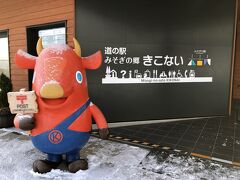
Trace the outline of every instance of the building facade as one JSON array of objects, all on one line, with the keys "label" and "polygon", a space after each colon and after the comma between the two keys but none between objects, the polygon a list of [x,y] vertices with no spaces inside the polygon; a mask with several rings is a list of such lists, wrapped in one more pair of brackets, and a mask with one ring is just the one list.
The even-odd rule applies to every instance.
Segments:
[{"label": "building facade", "polygon": [[[0,32],[8,32],[9,59],[9,72],[13,85],[14,90],[18,90],[23,87],[28,88],[28,71],[20,69],[16,67],[13,61],[16,53],[18,49],[22,49],[27,50],[27,27],[36,26],[40,26],[44,24],[50,24],[58,22],[65,21],[66,23],[66,31],[67,43],[72,46],[72,39],[74,36],[75,31],[74,12],[74,0],[57,0],[53,1],[45,0],[40,1],[26,0],[18,0],[4,1],[4,0],[0,2],[0,10],[2,13],[0,17]],[[1,61],[0,63],[0,67],[3,66]]]},{"label": "building facade", "polygon": [[[29,77],[31,77],[31,72],[27,70],[22,70],[15,66],[14,61],[14,57],[18,49],[23,49],[34,55],[34,45],[37,39],[31,40],[35,31],[44,30],[55,28],[64,27],[65,29],[66,42],[71,46],[73,45],[72,38],[76,36],[77,21],[75,23],[76,3],[74,0],[57,0],[53,1],[47,0],[38,1],[28,0],[14,0],[8,1],[0,0],[0,13],[1,11],[0,20],[0,48],[1,46],[1,37],[4,45],[2,49],[8,47],[8,57],[6,57],[6,49],[1,61],[1,55],[0,58],[0,70],[9,76],[12,80],[14,91],[16,91],[24,87],[29,88]],[[232,99],[240,99],[240,26],[240,15],[238,12],[236,18],[237,20],[235,42],[235,46],[233,70],[232,72],[233,78],[228,80],[232,86]],[[33,41],[33,45],[29,43]],[[237,7],[240,7],[239,3]]]}]

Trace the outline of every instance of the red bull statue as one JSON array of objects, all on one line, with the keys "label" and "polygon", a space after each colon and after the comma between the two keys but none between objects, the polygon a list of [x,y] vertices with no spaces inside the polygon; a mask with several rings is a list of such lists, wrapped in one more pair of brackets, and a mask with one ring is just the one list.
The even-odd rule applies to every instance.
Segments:
[{"label": "red bull statue", "polygon": [[95,69],[99,68],[102,62],[102,56],[100,51],[88,57],[81,57],[81,49],[78,42],[74,37],[74,49],[66,45],[56,45],[43,49],[42,44],[42,39],[40,38],[37,44],[37,49],[38,57],[32,56],[21,50],[18,51],[15,58],[15,62],[18,67],[26,69],[34,69],[34,73],[32,87],[36,94],[39,111],[32,116],[18,114],[15,118],[14,123],[16,127],[26,131],[31,130],[30,135],[33,145],[42,152],[47,154],[46,160],[36,160],[33,164],[33,168],[34,172],[45,173],[50,171],[58,167],[62,160],[62,156],[65,155],[68,168],[69,171],[74,173],[80,170],[87,170],[88,164],[86,160],[80,158],[79,150],[88,142],[92,125],[92,116],[94,119],[99,129],[99,134],[102,139],[107,139],[109,135],[108,126],[104,116],[98,107],[91,102],[88,94],[86,74],[85,69]]}]

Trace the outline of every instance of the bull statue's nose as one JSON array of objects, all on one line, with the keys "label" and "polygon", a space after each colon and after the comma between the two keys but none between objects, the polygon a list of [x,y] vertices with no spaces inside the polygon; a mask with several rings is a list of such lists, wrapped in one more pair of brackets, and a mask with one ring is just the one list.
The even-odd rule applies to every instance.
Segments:
[{"label": "bull statue's nose", "polygon": [[64,92],[63,89],[59,83],[55,82],[48,82],[44,83],[44,84],[40,90],[40,94],[42,98],[53,99],[62,98],[64,96]]}]

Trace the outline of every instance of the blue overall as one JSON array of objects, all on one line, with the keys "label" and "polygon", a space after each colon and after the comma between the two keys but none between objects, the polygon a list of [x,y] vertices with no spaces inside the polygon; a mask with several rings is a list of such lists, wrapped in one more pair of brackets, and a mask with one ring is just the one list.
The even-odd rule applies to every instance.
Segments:
[{"label": "blue overall", "polygon": [[54,162],[60,162],[62,157],[61,156],[62,154],[66,154],[66,159],[69,163],[70,162],[80,159],[79,150],[88,142],[90,135],[88,132],[80,132],[69,130],[68,127],[86,110],[90,103],[90,98],[85,104],[75,111],[75,112],[54,128],[35,136],[31,136],[31,140],[32,140],[34,146],[41,151],[48,154],[47,160]]}]

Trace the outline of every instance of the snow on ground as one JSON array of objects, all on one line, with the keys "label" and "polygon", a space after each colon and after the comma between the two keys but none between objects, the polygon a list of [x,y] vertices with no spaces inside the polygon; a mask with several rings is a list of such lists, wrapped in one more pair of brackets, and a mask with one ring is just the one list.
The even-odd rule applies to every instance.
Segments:
[{"label": "snow on ground", "polygon": [[92,137],[89,142],[82,151],[82,157],[87,157],[89,164],[89,169],[85,171],[80,171],[74,174],[67,172],[66,167],[62,165],[61,170],[57,169],[45,174],[40,174],[32,172],[32,164],[34,160],[44,158],[44,154],[36,150],[26,136],[20,136],[9,132],[9,134],[3,133],[0,137],[0,180],[29,180],[36,179],[71,180],[79,180],[83,179],[90,180],[94,179],[103,180],[140,180],[149,179],[154,180],[167,179],[240,179],[240,169],[221,165],[211,161],[200,160],[196,158],[178,155],[168,154],[161,152],[151,152],[149,155],[149,150],[110,141],[105,141]]},{"label": "snow on ground", "polygon": [[190,156],[186,156],[178,154],[170,154],[170,155],[165,152],[151,152],[144,160],[141,164],[145,167],[150,171],[158,173],[160,179],[165,179],[170,180],[174,179],[193,180],[215,180],[240,179],[240,168],[218,163],[215,161],[206,160]]},{"label": "snow on ground", "polygon": [[96,138],[91,138],[90,141],[82,151],[83,151],[82,155],[88,158],[89,165],[89,169],[85,171],[80,171],[74,174],[70,173],[65,170],[61,170],[57,169],[45,174],[40,174],[32,172],[32,164],[34,160],[44,158],[44,155],[38,151],[34,148],[29,140],[21,140],[17,138],[14,138],[10,140],[8,138],[0,139],[0,162],[1,160],[0,169],[0,180],[7,180],[14,179],[18,180],[21,179],[25,180],[40,179],[79,179],[77,180],[86,179],[117,179],[140,179],[138,178],[144,179],[155,178],[157,174],[146,170],[142,170],[142,166],[139,166],[140,162],[145,158],[149,151],[139,148],[127,145],[117,143],[109,141],[103,141]]}]

